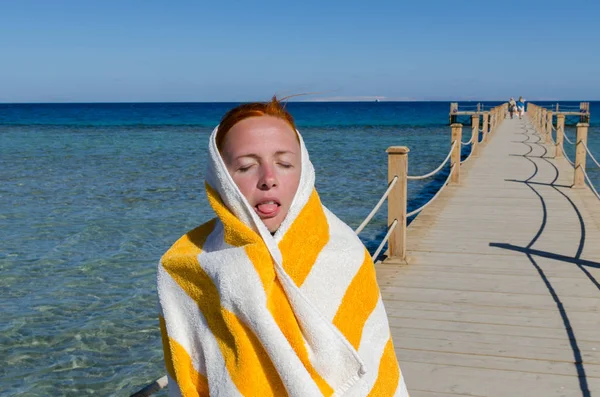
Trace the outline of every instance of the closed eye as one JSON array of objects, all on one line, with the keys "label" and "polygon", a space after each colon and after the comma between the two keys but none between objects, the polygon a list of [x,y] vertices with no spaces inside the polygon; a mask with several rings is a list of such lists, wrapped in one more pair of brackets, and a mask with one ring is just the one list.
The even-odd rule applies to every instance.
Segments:
[{"label": "closed eye", "polygon": [[238,172],[242,172],[242,173],[246,172],[252,168],[253,164],[250,165],[246,166],[245,166],[238,168]]}]

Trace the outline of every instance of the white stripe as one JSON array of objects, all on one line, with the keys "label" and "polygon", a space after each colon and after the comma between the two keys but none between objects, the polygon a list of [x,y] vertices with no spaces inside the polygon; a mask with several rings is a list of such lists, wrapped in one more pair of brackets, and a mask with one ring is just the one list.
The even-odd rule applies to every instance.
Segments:
[{"label": "white stripe", "polygon": [[346,229],[350,228],[323,206],[329,224],[330,238],[319,254],[306,279],[300,289],[303,294],[310,296],[313,303],[327,321],[332,322],[340,306],[348,288],[364,261],[365,251],[360,241],[349,241],[347,236],[353,236],[354,232],[348,233]]},{"label": "white stripe", "polygon": [[386,345],[390,337],[389,327],[385,310],[381,297],[380,296],[377,305],[368,318],[364,326],[358,351],[368,370],[363,380],[348,396],[367,396],[377,381],[380,363]]},{"label": "white stripe", "polygon": [[398,387],[394,395],[394,397],[409,397],[409,394],[404,381],[404,376],[403,378],[402,373],[399,382]]},{"label": "white stripe", "polygon": [[185,293],[177,283],[161,265],[158,269],[158,291],[161,304],[165,313],[165,319],[168,335],[183,347],[190,356],[195,370],[207,377],[210,390],[218,395],[235,396],[241,396],[229,375],[220,348],[205,319],[194,300]]},{"label": "white stripe", "polygon": [[204,270],[213,281],[221,297],[221,306],[235,314],[242,321],[251,328],[269,356],[287,389],[289,395],[301,397],[321,394],[317,386],[289,343],[272,316],[267,307],[267,299],[259,276],[243,247],[222,250],[214,254],[203,252],[198,256],[198,260]]}]

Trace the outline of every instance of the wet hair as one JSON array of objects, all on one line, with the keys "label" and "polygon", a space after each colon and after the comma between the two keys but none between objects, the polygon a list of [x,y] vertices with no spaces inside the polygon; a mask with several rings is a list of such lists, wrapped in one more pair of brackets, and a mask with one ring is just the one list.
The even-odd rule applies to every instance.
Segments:
[{"label": "wet hair", "polygon": [[222,151],[224,143],[225,137],[232,127],[244,119],[253,117],[270,116],[284,120],[295,132],[296,128],[293,117],[285,108],[282,101],[273,96],[270,102],[263,103],[259,102],[248,103],[240,105],[228,111],[223,117],[219,124],[216,136],[216,140],[217,148]]}]

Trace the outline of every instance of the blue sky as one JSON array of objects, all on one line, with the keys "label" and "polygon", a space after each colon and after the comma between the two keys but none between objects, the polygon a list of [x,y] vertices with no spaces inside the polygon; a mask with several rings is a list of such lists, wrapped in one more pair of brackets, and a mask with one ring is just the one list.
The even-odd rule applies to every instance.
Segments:
[{"label": "blue sky", "polygon": [[322,93],[302,99],[315,100],[341,99],[426,100],[502,99],[522,95],[529,99],[600,100],[600,1],[463,1],[459,0],[379,1],[196,1],[112,0],[96,1],[0,0],[0,102],[236,101],[265,100],[274,94],[283,95],[308,92]]}]

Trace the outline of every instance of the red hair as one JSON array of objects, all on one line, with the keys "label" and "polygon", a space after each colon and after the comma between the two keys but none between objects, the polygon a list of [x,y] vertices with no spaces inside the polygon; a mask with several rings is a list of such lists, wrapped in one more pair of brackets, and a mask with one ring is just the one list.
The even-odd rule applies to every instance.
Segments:
[{"label": "red hair", "polygon": [[223,117],[219,124],[216,136],[216,143],[220,152],[223,146],[224,140],[226,135],[233,126],[242,120],[253,117],[268,116],[275,117],[284,120],[296,132],[296,128],[294,120],[292,116],[275,96],[273,96],[270,102],[264,103],[259,102],[243,104],[236,107],[228,111]]}]

